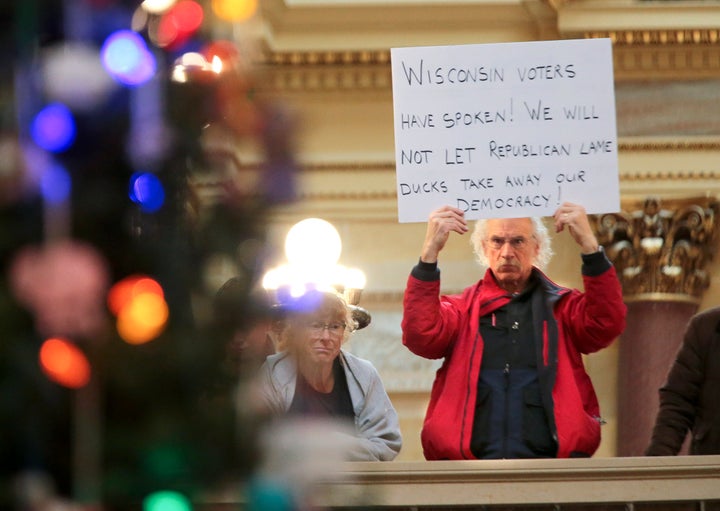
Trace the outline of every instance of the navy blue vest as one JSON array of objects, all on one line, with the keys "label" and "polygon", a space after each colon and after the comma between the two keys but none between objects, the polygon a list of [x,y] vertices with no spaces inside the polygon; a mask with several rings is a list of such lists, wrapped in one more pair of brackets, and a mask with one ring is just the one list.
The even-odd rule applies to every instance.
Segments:
[{"label": "navy blue vest", "polygon": [[483,341],[483,351],[470,449],[476,457],[482,459],[502,459],[555,457],[557,450],[546,411],[543,405],[538,370],[538,357],[541,352],[542,339],[537,339],[533,318],[533,294],[542,292],[537,279],[533,279],[524,291],[513,296],[509,303],[480,320],[479,332]]}]

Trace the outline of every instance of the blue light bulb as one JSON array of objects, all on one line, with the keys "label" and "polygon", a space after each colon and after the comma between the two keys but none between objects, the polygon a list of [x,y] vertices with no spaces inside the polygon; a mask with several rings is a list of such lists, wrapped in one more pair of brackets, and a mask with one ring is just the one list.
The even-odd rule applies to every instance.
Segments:
[{"label": "blue light bulb", "polygon": [[48,151],[56,153],[64,151],[71,146],[75,139],[76,135],[76,130],[75,121],[71,112],[66,106],[60,103],[53,103],[48,105],[35,116],[30,129],[32,138],[37,145]]},{"label": "blue light bulb", "polygon": [[130,181],[129,196],[132,201],[140,205],[143,211],[151,213],[158,211],[163,205],[165,197],[165,193],[163,185],[159,178],[155,174],[147,172],[137,172],[132,175]]}]

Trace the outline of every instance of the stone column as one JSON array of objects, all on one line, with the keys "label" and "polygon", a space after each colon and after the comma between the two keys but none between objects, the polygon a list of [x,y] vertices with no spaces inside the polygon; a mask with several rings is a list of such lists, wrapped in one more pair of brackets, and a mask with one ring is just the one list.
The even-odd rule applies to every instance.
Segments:
[{"label": "stone column", "polygon": [[596,216],[596,234],[618,272],[628,310],[626,329],[619,339],[617,456],[641,456],[648,445],[658,408],[658,389],[663,383],[680,345],[687,322],[697,310],[704,291],[709,286],[709,275],[705,272],[706,263],[710,260],[716,235],[714,221],[718,211],[718,204],[714,199],[704,197],[685,199],[666,199],[650,198],[634,201],[623,201],[622,212]]}]

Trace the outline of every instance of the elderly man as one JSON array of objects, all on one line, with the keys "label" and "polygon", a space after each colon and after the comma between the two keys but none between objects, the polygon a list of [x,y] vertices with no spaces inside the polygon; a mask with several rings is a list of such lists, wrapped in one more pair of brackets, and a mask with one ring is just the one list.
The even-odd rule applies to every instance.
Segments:
[{"label": "elderly man", "polygon": [[437,260],[451,233],[465,234],[469,229],[462,211],[448,205],[431,212],[419,262],[411,271],[404,296],[403,343],[417,356],[445,359],[435,378],[421,436],[425,457],[430,460],[565,457],[590,457],[599,446],[601,421],[598,402],[590,379],[585,371],[581,355],[607,347],[624,330],[626,310],[616,272],[599,245],[582,206],[565,202],[554,214],[555,232],[568,231],[581,250],[584,292],[557,285],[540,270],[552,255],[547,229],[539,219],[521,218],[479,220],[471,237],[479,262],[487,268],[483,278],[457,295],[440,295],[440,273]]}]

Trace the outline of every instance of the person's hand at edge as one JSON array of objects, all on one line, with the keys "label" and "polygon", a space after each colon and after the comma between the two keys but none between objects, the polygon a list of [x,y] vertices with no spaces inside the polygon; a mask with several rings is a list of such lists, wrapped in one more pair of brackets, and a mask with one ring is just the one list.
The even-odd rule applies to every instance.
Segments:
[{"label": "person's hand at edge", "polygon": [[468,231],[468,226],[464,216],[464,212],[457,208],[447,205],[436,209],[430,213],[427,226],[426,234],[422,249],[420,260],[426,263],[436,263],[440,252],[444,247],[452,231],[462,235]]},{"label": "person's hand at edge", "polygon": [[594,234],[584,207],[575,203],[564,202],[556,211],[553,216],[555,225],[555,231],[559,233],[567,227],[569,232],[575,241],[580,246],[582,254],[590,254],[599,251],[599,244]]}]

